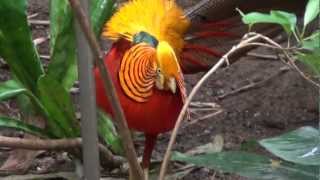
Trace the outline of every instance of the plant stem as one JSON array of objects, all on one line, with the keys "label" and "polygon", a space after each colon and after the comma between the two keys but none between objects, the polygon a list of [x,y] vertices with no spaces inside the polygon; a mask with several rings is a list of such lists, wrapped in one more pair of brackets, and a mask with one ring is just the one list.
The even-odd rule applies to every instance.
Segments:
[{"label": "plant stem", "polygon": [[[98,145],[97,120],[97,114],[96,103],[94,74],[92,73],[93,65],[92,61],[87,60],[93,58],[92,53],[84,35],[78,22],[75,21],[76,40],[77,44],[78,66],[78,73],[80,92],[79,102],[80,106],[81,116],[81,136],[83,140],[82,155],[83,162],[79,161],[80,162],[75,161],[75,165],[80,168],[76,171],[80,174],[83,179],[98,180],[100,179],[100,161]],[[83,9],[85,14],[88,15],[89,13],[89,7],[88,0],[79,0]]]},{"label": "plant stem", "polygon": [[105,66],[103,60],[103,53],[96,38],[94,33],[91,28],[88,20],[78,0],[68,0],[80,25],[86,37],[89,44],[94,57],[95,62],[101,74],[103,81],[105,92],[111,104],[114,114],[115,121],[120,135],[124,146],[125,153],[129,163],[129,165],[132,171],[133,179],[136,180],[143,180],[144,178],[142,169],[137,160],[137,156],[134,148],[132,139],[124,114],[117,96],[116,91],[111,80],[111,76],[108,70]]}]

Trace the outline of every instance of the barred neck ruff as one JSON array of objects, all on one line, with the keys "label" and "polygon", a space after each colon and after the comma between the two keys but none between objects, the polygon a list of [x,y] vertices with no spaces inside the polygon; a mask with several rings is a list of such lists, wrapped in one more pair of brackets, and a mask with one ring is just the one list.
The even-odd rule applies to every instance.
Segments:
[{"label": "barred neck ruff", "polygon": [[153,90],[154,84],[154,80],[156,76],[156,72],[155,49],[151,47],[145,43],[140,43],[127,50],[122,59],[119,72],[119,76],[120,84],[126,95],[127,95],[132,99],[138,102],[146,102],[151,95]]}]

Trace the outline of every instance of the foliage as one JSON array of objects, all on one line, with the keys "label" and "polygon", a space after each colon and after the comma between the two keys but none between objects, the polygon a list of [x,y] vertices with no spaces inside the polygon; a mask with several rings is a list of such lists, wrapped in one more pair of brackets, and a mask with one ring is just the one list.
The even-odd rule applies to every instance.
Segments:
[{"label": "foliage", "polygon": [[[320,64],[315,62],[319,62],[320,56],[319,52],[320,48],[320,31],[319,29],[315,31],[309,36],[305,37],[305,32],[308,26],[313,21],[319,16],[320,10],[320,0],[309,0],[306,6],[304,17],[304,21],[302,30],[300,32],[297,23],[297,19],[296,15],[291,13],[280,11],[270,11],[270,14],[266,14],[257,12],[253,12],[245,14],[238,9],[238,10],[242,16],[242,21],[250,27],[258,23],[272,23],[281,25],[290,37],[291,33],[294,35],[295,39],[298,43],[298,48],[303,49],[301,50],[292,52],[296,54],[296,57],[312,69],[314,73],[318,74],[320,71]],[[307,50],[306,52],[303,50]]]},{"label": "foliage", "polygon": [[[261,179],[272,180],[276,179],[287,180],[301,180],[306,179],[315,180],[320,179],[320,138],[319,130],[312,127],[303,127],[294,131],[281,135],[277,137],[260,140],[259,143],[277,159],[242,151],[232,151],[212,153],[207,152],[204,154],[193,156],[176,152],[173,154],[172,159],[193,164],[197,166],[202,166],[213,169],[236,174],[254,179]],[[242,17],[242,21],[250,27],[258,23],[272,23],[280,25],[288,35],[288,43],[293,34],[298,46],[287,48],[286,52],[292,57],[298,59],[306,65],[318,76],[320,75],[320,30],[315,31],[307,37],[305,32],[309,24],[319,16],[320,0],[309,0],[307,4],[304,16],[303,30],[299,30],[297,23],[297,18],[295,14],[287,12],[271,10],[269,14],[254,12],[245,14],[238,9]]]},{"label": "foliage", "polygon": [[241,151],[232,151],[213,153],[208,153],[200,155],[191,156],[179,153],[178,152],[174,153],[172,159],[174,160],[191,163],[197,166],[202,166],[231,173],[235,173],[240,175],[254,179],[269,180],[279,179],[284,180],[301,180],[303,179],[318,180],[320,171],[319,167],[320,163],[319,131],[311,127],[302,127],[302,128],[274,138],[264,139],[258,142],[274,155],[282,159],[283,160],[274,159],[264,156]]},{"label": "foliage", "polygon": [[98,115],[98,132],[105,142],[107,144],[110,146],[112,151],[117,154],[123,155],[123,149],[121,141],[119,136],[118,136],[114,126],[113,125],[113,124],[110,117],[105,113],[101,110],[99,110]]},{"label": "foliage", "polygon": [[253,12],[245,15],[239,10],[238,11],[243,15],[242,20],[246,25],[247,23],[250,27],[253,25],[257,23],[273,23],[281,25],[288,34],[291,34],[295,29],[297,21],[297,18],[295,14],[289,13],[282,11],[270,11],[270,14],[266,14],[257,12]]},{"label": "foliage", "polygon": [[[0,0],[0,55],[10,67],[13,79],[0,83],[0,101],[5,101],[17,97],[21,110],[23,110],[35,112],[37,116],[42,116],[46,121],[46,128],[42,129],[27,123],[22,120],[9,117],[0,117],[0,127],[4,127],[16,129],[42,137],[51,138],[61,138],[76,137],[80,135],[80,125],[75,115],[75,110],[69,90],[73,85],[77,77],[77,63],[75,34],[73,13],[67,0],[54,1],[50,1],[50,52],[51,60],[46,71],[40,60],[37,50],[33,43],[30,28],[28,24],[26,11],[27,5],[27,0]],[[92,0],[90,3],[90,9],[92,24],[94,30],[98,36],[102,28],[103,24],[111,15],[114,9],[115,4],[113,0]],[[107,123],[104,118],[104,123],[99,123],[101,136],[111,147],[115,152],[121,152],[121,147],[112,123]]]},{"label": "foliage", "polygon": [[260,141],[261,145],[268,150],[273,154],[287,161],[299,164],[305,165],[309,165],[320,166],[320,148],[319,139],[320,135],[318,130],[310,127],[302,127],[302,128],[274,138],[265,139]]}]

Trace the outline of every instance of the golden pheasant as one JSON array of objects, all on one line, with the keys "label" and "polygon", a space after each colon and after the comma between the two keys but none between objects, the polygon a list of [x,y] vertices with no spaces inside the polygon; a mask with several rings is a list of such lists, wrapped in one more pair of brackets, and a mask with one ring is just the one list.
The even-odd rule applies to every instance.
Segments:
[{"label": "golden pheasant", "polygon": [[[198,51],[217,56],[217,54],[209,49],[201,46],[187,45],[184,40],[184,35],[189,26],[189,20],[185,17],[181,8],[179,8],[173,0],[134,0],[126,3],[120,8],[106,24],[102,36],[114,41],[112,47],[106,56],[104,60],[106,67],[110,72],[121,104],[124,111],[129,128],[139,131],[144,132],[146,137],[142,165],[144,169],[148,169],[151,156],[156,140],[158,134],[169,131],[173,128],[186,97],[186,91],[182,72],[188,70],[186,65],[193,64],[203,68],[192,56],[191,51]],[[103,88],[101,77],[99,71],[95,69],[97,104],[105,111],[112,114],[111,108]],[[212,36],[199,33],[198,36]]]}]

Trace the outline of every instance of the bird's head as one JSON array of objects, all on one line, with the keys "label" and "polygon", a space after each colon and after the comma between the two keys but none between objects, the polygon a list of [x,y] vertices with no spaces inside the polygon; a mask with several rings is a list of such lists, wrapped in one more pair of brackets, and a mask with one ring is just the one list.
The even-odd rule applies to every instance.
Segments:
[{"label": "bird's head", "polygon": [[157,74],[155,83],[157,88],[161,90],[169,90],[173,93],[176,93],[177,85],[177,81],[179,81],[180,74],[181,72],[177,58],[173,49],[170,45],[170,44],[165,41],[160,41],[157,46],[156,49],[156,59],[157,67],[156,74]]},{"label": "bird's head", "polygon": [[176,55],[175,51],[169,43],[165,41],[160,41],[150,34],[142,31],[142,32],[137,33],[133,38],[133,42],[134,44],[145,43],[154,48],[155,48],[155,56],[154,58],[156,66],[156,76],[155,83],[156,87],[160,90],[169,90],[173,93],[176,93],[177,89],[177,85],[182,82],[181,76],[182,76],[179,64]]}]

